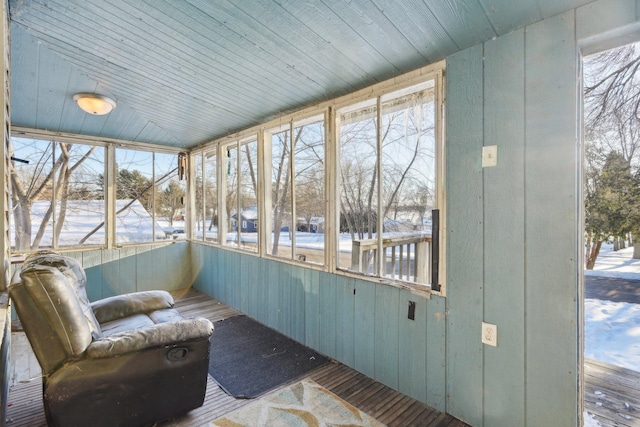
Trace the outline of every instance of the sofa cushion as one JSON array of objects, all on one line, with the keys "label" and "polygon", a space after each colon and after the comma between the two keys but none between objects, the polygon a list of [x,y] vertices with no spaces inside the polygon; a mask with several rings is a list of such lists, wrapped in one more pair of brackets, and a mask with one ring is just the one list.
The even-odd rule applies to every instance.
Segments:
[{"label": "sofa cushion", "polygon": [[161,310],[157,310],[150,313],[149,312],[149,316],[153,322],[157,324],[159,323],[174,322],[183,319],[182,315],[175,309],[163,309]]},{"label": "sofa cushion", "polygon": [[[10,288],[10,294],[14,297],[14,287],[24,289],[47,323],[39,326],[38,330],[33,330],[31,334],[47,336],[54,333],[58,342],[66,354],[72,356],[80,356],[92,340],[91,331],[85,313],[66,276],[56,268],[44,265],[33,265],[23,268],[20,275],[22,280],[20,284]],[[21,318],[23,325],[27,320]]]},{"label": "sofa cushion", "polygon": [[98,321],[102,324],[121,318],[139,314],[146,314],[156,310],[172,308],[174,305],[173,297],[168,292],[156,290],[157,291],[142,291],[128,294],[113,296],[96,301],[90,305]]},{"label": "sofa cushion", "polygon": [[42,250],[29,255],[26,259],[22,267],[22,272],[34,266],[48,266],[58,269],[64,276],[67,280],[70,288],[76,296],[80,304],[84,316],[88,324],[93,339],[99,339],[102,335],[100,325],[94,314],[87,296],[86,289],[86,275],[81,265],[76,259],[70,258],[49,250]]},{"label": "sofa cushion", "polygon": [[101,326],[103,337],[108,337],[115,334],[154,325],[154,322],[145,314],[138,314],[140,315],[135,315],[124,318],[117,319],[109,322],[103,323]]}]

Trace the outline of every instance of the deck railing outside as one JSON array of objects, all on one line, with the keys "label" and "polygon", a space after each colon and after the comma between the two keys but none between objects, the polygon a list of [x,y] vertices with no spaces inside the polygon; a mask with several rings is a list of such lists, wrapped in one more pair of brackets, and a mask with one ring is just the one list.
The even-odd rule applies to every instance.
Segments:
[{"label": "deck railing outside", "polygon": [[[382,264],[383,270],[379,276],[424,284],[428,284],[431,246],[431,236],[423,233],[412,233],[408,234],[383,236],[382,243],[382,248],[385,258]],[[377,239],[352,240],[352,253],[351,270],[365,274],[375,274],[376,266],[378,262],[378,243]]]}]

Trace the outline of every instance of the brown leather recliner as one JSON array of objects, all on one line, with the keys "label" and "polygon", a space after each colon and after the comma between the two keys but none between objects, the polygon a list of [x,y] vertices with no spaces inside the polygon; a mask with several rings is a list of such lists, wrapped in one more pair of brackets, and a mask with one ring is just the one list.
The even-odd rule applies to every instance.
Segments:
[{"label": "brown leather recliner", "polygon": [[205,318],[185,319],[175,310],[172,296],[167,291],[147,291],[112,297],[89,303],[86,293],[86,275],[77,260],[49,251],[43,251],[27,257],[20,271],[14,275],[9,291],[21,323],[43,371],[43,400],[48,423],[53,426],[142,426],[179,415],[202,405],[205,396],[209,358],[209,339],[213,331],[212,323]]}]

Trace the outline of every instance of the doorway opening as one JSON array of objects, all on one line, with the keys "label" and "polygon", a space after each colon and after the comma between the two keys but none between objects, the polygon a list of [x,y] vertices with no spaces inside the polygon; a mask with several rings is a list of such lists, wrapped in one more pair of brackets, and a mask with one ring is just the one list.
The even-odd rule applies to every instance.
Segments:
[{"label": "doorway opening", "polygon": [[584,273],[585,277],[584,326],[584,390],[585,426],[640,426],[640,42],[619,47],[583,58],[584,142],[584,223],[585,252]]}]

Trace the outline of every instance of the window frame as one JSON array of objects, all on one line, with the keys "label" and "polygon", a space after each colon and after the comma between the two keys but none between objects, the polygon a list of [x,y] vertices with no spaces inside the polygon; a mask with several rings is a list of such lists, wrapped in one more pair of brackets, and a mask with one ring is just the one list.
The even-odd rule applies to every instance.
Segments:
[{"label": "window frame", "polygon": [[[95,137],[65,133],[53,133],[46,131],[14,126],[11,130],[11,138],[25,138],[50,142],[65,143],[104,148],[104,168],[105,192],[104,196],[105,212],[104,218],[105,240],[104,244],[59,246],[52,243],[51,249],[66,251],[113,249],[125,247],[172,244],[174,239],[160,240],[154,240],[150,242],[137,242],[120,244],[116,244],[115,228],[116,220],[116,185],[117,169],[115,153],[117,148],[121,148],[138,151],[173,155],[177,156],[184,151],[174,147],[159,146],[153,144],[125,141],[121,140]],[[15,254],[28,254],[35,250],[19,251],[11,250]],[[185,214],[186,228],[189,221],[188,210]],[[13,218],[10,218],[10,226],[13,227]],[[152,217],[155,223],[155,211]],[[189,192],[188,185],[185,194]]]},{"label": "window frame", "polygon": [[[192,157],[210,150],[214,147],[218,150],[217,168],[220,175],[223,148],[233,142],[253,138],[257,133],[258,147],[258,194],[259,213],[258,224],[259,245],[257,253],[242,251],[243,253],[328,272],[409,289],[418,293],[446,295],[446,214],[445,137],[444,133],[445,107],[445,61],[436,63],[358,91],[253,127],[228,137],[212,141],[192,152]],[[382,98],[386,95],[423,83],[429,80],[434,80],[435,136],[435,175],[436,179],[435,204],[439,211],[439,238],[435,245],[439,247],[438,277],[440,286],[432,286],[385,277],[364,275],[339,268],[337,262],[339,238],[340,201],[339,162],[340,138],[336,119],[336,111],[367,100],[371,98],[377,98],[378,108]],[[310,263],[296,259],[294,247],[290,258],[270,255],[269,241],[272,230],[271,221],[271,136],[279,131],[288,130],[293,137],[294,130],[307,120],[317,117],[324,114],[325,191],[324,196],[325,209],[324,260],[322,265]],[[204,241],[204,243],[222,247],[226,250],[241,250],[223,244]],[[292,180],[292,195],[295,199],[295,185]],[[219,198],[221,193],[220,181],[217,186]],[[293,175],[295,165],[291,163],[290,170]],[[326,233],[327,229],[335,232]]]}]

